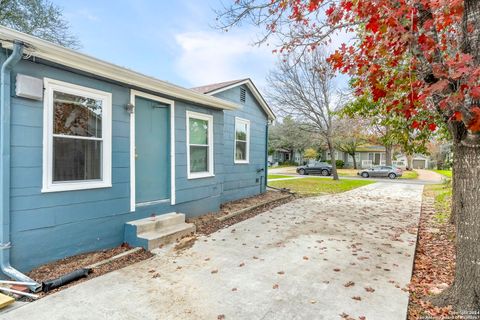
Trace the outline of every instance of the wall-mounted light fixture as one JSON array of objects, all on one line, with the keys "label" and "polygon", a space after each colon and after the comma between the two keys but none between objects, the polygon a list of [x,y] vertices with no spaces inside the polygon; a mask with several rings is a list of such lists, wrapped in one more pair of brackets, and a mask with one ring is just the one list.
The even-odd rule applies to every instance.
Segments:
[{"label": "wall-mounted light fixture", "polygon": [[128,103],[125,108],[126,111],[130,114],[134,113],[135,106],[133,104],[129,103]]}]

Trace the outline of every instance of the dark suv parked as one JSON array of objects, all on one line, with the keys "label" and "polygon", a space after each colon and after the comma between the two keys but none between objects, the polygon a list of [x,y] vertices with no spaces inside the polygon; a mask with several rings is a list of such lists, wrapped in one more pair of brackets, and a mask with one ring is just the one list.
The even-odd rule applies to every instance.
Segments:
[{"label": "dark suv parked", "polygon": [[320,174],[324,176],[328,176],[331,175],[332,171],[332,166],[329,164],[325,162],[317,162],[313,164],[308,164],[304,166],[297,167],[296,172],[297,170],[297,173],[302,175],[315,174]]}]

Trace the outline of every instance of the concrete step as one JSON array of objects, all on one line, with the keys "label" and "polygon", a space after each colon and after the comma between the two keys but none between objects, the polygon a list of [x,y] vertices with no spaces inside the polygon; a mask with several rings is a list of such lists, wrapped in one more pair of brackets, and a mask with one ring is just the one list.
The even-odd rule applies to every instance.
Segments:
[{"label": "concrete step", "polygon": [[168,244],[177,240],[196,231],[195,225],[185,223],[185,214],[173,212],[152,217],[149,217],[125,223],[125,230],[124,241],[134,247],[142,247],[148,250],[151,250],[157,248],[161,245]]},{"label": "concrete step", "polygon": [[165,227],[171,226],[183,223],[185,222],[185,214],[181,213],[171,212],[173,213],[169,213],[137,220],[126,223],[136,227],[137,233],[138,234],[149,232]]},{"label": "concrete step", "polygon": [[196,229],[195,225],[190,223],[180,223],[182,224],[173,225],[138,234],[138,238],[146,241],[147,250],[151,250],[157,248],[161,245],[169,244],[181,238],[190,234],[195,233]]}]

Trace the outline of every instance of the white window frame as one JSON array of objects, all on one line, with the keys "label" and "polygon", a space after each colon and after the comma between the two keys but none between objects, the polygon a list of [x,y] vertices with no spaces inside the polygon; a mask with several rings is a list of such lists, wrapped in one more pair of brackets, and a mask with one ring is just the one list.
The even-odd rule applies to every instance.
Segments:
[{"label": "white window frame", "polygon": [[[235,118],[235,122],[234,141],[234,146],[233,151],[234,163],[237,164],[249,164],[250,148],[250,120],[242,118],[236,117]],[[236,157],[236,147],[237,139],[236,134],[237,128],[237,124],[246,124],[247,126],[246,148],[246,159],[244,160],[237,160]]]},{"label": "white window frame", "polygon": [[[187,179],[194,179],[212,177],[214,176],[214,151],[213,116],[211,115],[190,111],[186,111],[186,134],[187,168]],[[196,119],[203,120],[207,121],[208,125],[208,145],[209,151],[208,157],[209,161],[208,166],[208,171],[202,172],[190,172],[190,133],[189,122],[190,118]]]},{"label": "white window frame", "polygon": [[[43,179],[41,192],[54,192],[103,188],[111,187],[112,169],[112,135],[111,131],[112,123],[112,97],[111,93],[106,92],[61,81],[47,78],[44,78],[44,112],[43,135]],[[53,92],[55,91],[86,97],[102,101],[102,138],[90,139],[102,141],[102,180],[86,180],[59,182],[53,182]],[[82,137],[75,137],[81,140]]]}]

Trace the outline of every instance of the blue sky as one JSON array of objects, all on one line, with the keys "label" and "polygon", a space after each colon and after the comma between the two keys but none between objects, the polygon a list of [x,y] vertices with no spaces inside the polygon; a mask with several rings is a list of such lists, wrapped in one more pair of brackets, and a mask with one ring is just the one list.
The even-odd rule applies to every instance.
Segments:
[{"label": "blue sky", "polygon": [[255,47],[251,45],[257,31],[248,26],[225,32],[210,27],[216,23],[213,8],[220,8],[221,4],[220,0],[176,0],[172,1],[134,0],[103,1],[73,0],[52,0],[63,8],[65,17],[71,25],[72,32],[78,36],[82,44],[82,52],[93,56],[182,86],[189,87],[247,77],[251,77],[260,87],[264,87],[266,74],[274,66],[275,58],[269,47]]}]

